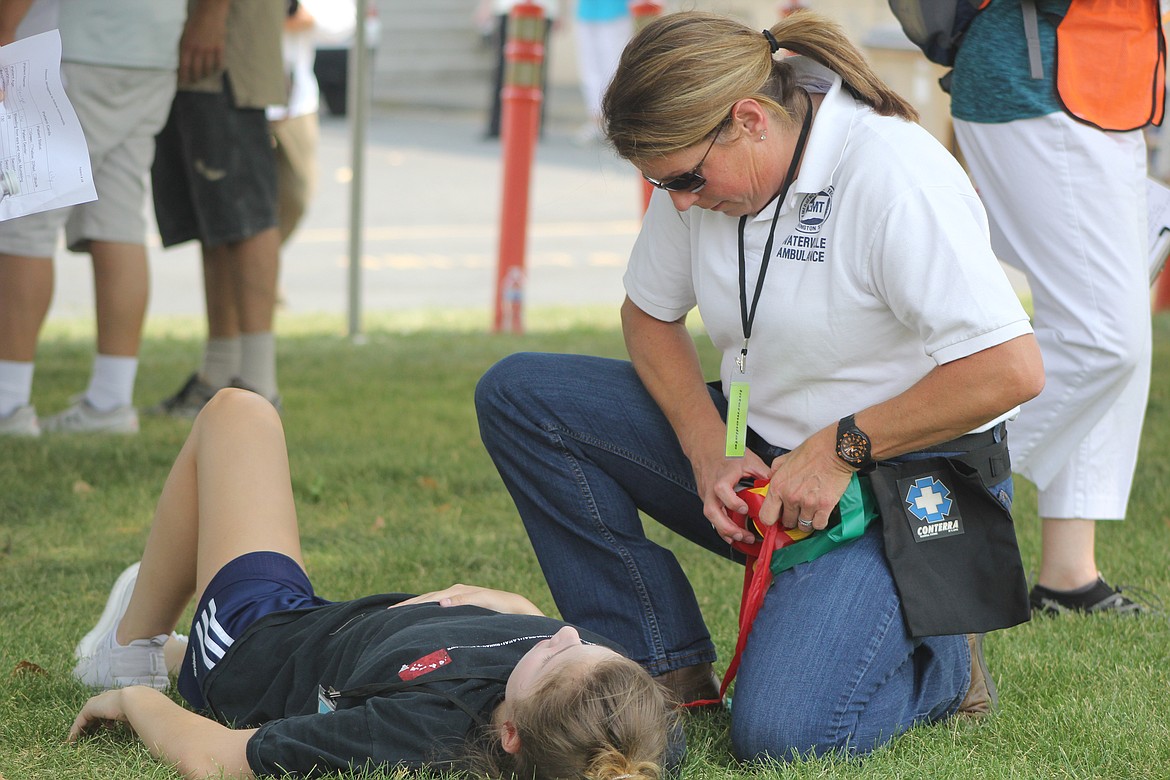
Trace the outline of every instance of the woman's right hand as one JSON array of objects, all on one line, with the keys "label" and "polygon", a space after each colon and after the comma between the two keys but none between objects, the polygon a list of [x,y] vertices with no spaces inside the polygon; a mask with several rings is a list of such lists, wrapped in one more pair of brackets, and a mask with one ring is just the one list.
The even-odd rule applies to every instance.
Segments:
[{"label": "woman's right hand", "polygon": [[744,479],[767,479],[770,470],[760,457],[750,450],[746,450],[744,457],[728,458],[721,452],[714,452],[707,458],[692,458],[692,467],[695,475],[697,491],[703,502],[704,515],[723,539],[729,544],[733,541],[750,544],[756,541],[754,535],[729,517],[729,512],[745,516],[749,506],[735,494]]}]

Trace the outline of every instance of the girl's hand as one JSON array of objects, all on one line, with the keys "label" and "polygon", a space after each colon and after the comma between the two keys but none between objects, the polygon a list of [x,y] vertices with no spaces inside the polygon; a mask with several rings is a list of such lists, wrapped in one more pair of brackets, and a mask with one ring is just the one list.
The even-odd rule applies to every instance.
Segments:
[{"label": "girl's hand", "polygon": [[82,735],[91,732],[99,727],[119,722],[129,722],[124,707],[123,696],[125,688],[106,691],[91,698],[85,704],[72,725],[68,737],[69,743],[75,743]]},{"label": "girl's hand", "polygon": [[396,604],[395,606],[435,602],[444,607],[463,605],[475,605],[498,612],[512,614],[544,615],[528,598],[510,592],[462,584],[456,584],[447,588],[416,596]]}]

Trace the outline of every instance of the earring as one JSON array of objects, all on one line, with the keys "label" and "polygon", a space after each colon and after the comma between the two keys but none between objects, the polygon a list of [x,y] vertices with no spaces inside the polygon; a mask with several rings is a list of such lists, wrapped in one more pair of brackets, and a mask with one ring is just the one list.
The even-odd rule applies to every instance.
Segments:
[{"label": "earring", "polygon": [[767,139],[767,137],[766,133],[760,135],[760,141],[763,141]]}]

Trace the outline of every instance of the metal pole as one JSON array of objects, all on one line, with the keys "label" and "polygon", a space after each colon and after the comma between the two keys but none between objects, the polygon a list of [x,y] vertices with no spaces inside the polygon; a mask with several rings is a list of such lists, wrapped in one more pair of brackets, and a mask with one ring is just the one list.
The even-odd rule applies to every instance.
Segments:
[{"label": "metal pole", "polygon": [[347,112],[350,119],[351,139],[351,170],[349,230],[348,307],[348,334],[355,343],[365,343],[365,338],[361,326],[361,292],[364,172],[364,159],[368,96],[368,82],[366,21],[369,0],[356,0],[356,22],[354,44],[349,53],[348,63]]}]

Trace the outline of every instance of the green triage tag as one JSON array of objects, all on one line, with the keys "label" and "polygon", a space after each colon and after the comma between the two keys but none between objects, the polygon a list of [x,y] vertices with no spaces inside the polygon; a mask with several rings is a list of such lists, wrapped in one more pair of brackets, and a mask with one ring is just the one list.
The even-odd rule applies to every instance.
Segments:
[{"label": "green triage tag", "polygon": [[745,454],[749,395],[749,383],[745,381],[732,381],[730,387],[730,394],[728,399],[726,448],[725,453],[727,457],[741,457]]}]

